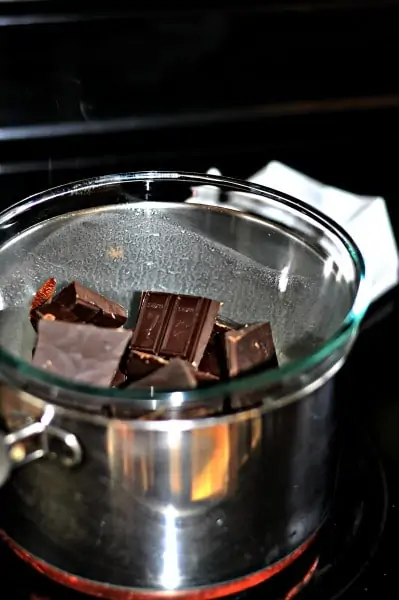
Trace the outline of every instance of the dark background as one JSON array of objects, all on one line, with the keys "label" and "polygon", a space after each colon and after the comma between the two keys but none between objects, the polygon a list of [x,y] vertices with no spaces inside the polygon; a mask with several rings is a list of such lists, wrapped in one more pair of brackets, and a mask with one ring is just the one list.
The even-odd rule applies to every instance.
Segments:
[{"label": "dark background", "polygon": [[[244,179],[274,159],[286,163],[322,181],[358,193],[384,196],[399,241],[398,175],[399,107],[399,0],[320,0],[316,1],[190,0],[185,10],[172,0],[162,12],[152,0],[127,12],[127,0],[107,0],[102,2],[41,0],[0,2],[0,210],[25,196],[62,183],[94,175],[131,170],[177,169],[202,172],[215,165],[226,175]],[[397,512],[399,462],[396,353],[389,350],[387,342],[399,325],[399,293],[397,288],[373,308],[363,332],[339,378],[338,398],[354,408],[355,420],[372,432],[385,465],[391,494],[389,519],[384,543],[370,568],[346,598],[388,598],[397,576],[396,554],[390,549],[397,546],[399,519]]]},{"label": "dark background", "polygon": [[287,0],[255,2],[193,1],[185,11],[172,1],[163,12],[151,1],[128,12],[126,2],[58,2],[51,0],[25,2],[0,2],[0,199],[1,207],[43,188],[90,175],[140,169],[181,169],[202,172],[215,165],[226,175],[245,178],[272,159],[281,160],[328,183],[360,193],[385,195],[393,220],[398,220],[395,200],[398,189],[396,149],[399,137],[399,85],[397,66],[399,51],[399,2],[379,0],[296,2]]}]

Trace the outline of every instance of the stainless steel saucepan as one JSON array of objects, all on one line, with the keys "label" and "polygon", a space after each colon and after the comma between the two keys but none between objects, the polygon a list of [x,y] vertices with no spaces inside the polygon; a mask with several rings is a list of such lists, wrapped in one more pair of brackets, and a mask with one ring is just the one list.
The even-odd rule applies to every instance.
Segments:
[{"label": "stainless steel saucepan", "polygon": [[[0,214],[0,397],[4,434],[0,448],[1,480],[6,482],[0,493],[0,528],[24,556],[34,557],[41,569],[51,574],[71,574],[67,583],[90,582],[151,597],[201,590],[202,598],[214,597],[260,581],[301,553],[312,541],[329,509],[336,469],[336,408],[332,392],[332,377],[346,359],[366,307],[363,261],[352,240],[333,222],[294,199],[255,185],[211,176],[150,172],[109,176],[68,185],[32,197]],[[39,286],[51,276],[61,284],[75,279],[132,308],[139,291],[149,289],[207,296],[223,302],[222,315],[237,322],[271,321],[281,367],[191,392],[127,391],[84,386],[38,370],[29,364],[35,336],[28,319],[29,302]],[[222,208],[186,203],[199,185],[213,185],[226,194],[235,193],[262,203],[264,218]],[[214,415],[227,396],[248,408],[235,414]],[[170,411],[170,420],[138,419],[136,415],[161,408]],[[203,418],[193,418],[192,407],[206,408]]]}]

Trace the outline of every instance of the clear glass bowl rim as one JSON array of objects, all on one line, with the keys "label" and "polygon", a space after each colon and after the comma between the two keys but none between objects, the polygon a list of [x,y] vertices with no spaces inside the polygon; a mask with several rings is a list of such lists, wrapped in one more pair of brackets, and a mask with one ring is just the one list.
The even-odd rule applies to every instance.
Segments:
[{"label": "clear glass bowl rim", "polygon": [[[287,378],[298,376],[320,364],[341,346],[345,345],[356,331],[368,307],[368,296],[364,260],[358,248],[348,233],[330,218],[303,202],[286,194],[267,187],[222,176],[187,172],[143,171],[100,176],[93,178],[80,180],[46,190],[28,197],[0,212],[0,226],[24,213],[57,197],[67,196],[82,191],[90,192],[98,188],[132,182],[179,181],[193,186],[210,185],[221,187],[228,187],[233,191],[256,195],[279,203],[312,219],[322,228],[337,236],[346,248],[354,264],[359,280],[358,288],[350,310],[337,331],[320,347],[313,353],[275,369],[245,376],[225,382],[221,382],[205,388],[181,392],[162,392],[152,388],[148,390],[123,390],[116,388],[101,388],[78,383],[48,373],[13,355],[0,345],[0,367],[15,371],[26,380],[58,388],[70,393],[74,392],[106,399],[112,403],[125,404],[133,401],[158,400],[173,401],[173,395],[179,394],[182,403],[245,391],[265,388],[278,383]],[[229,213],[231,209],[221,208]],[[262,221],[262,216],[254,215]]]}]

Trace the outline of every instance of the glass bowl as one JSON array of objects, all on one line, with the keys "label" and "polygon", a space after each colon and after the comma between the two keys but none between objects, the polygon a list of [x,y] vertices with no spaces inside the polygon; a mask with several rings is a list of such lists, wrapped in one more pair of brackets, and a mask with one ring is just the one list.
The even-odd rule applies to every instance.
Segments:
[{"label": "glass bowl", "polygon": [[[224,396],[260,392],[265,410],[299,398],[321,384],[339,368],[348,353],[367,305],[363,260],[353,241],[336,223],[297,200],[275,191],[253,184],[215,176],[172,172],[141,172],[105,176],[66,185],[33,196],[0,213],[0,377],[8,383],[52,401],[92,411],[111,405],[157,407],[159,403],[176,407],[184,404],[207,403]],[[28,317],[30,303],[36,290],[50,277],[55,277],[59,286],[75,279],[131,309],[130,326],[141,290],[153,290],[200,295],[222,301],[221,315],[239,323],[270,321],[281,368],[260,372],[188,392],[165,392],[156,389],[132,390],[93,387],[67,380],[35,368],[30,363],[35,336]],[[195,204],[197,187],[209,185],[228,201],[230,194],[241,194],[249,202],[262,205],[263,217],[218,206]]]}]

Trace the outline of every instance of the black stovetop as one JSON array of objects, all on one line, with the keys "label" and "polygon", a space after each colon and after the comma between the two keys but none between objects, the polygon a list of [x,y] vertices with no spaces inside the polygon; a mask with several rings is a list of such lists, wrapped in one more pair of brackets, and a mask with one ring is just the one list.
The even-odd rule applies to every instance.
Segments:
[{"label": "black stovetop", "polygon": [[[103,9],[95,1],[0,2],[0,209],[36,191],[77,179],[105,173],[149,169],[173,169],[202,172],[215,165],[225,174],[244,179],[275,158],[330,184],[359,193],[385,196],[396,235],[399,231],[397,160],[390,148],[398,144],[399,90],[397,78],[385,76],[397,68],[399,0],[298,0],[230,2],[223,0],[197,0],[184,10],[172,0],[164,13],[147,15],[151,2],[141,10],[117,11],[118,0]],[[240,600],[333,600],[374,600],[391,597],[396,574],[396,542],[399,532],[399,398],[396,393],[396,357],[388,348],[388,341],[399,320],[399,290],[395,290],[373,306],[349,360],[337,378],[337,400],[345,411],[342,433],[345,443],[333,512],[316,543],[290,568],[263,585],[241,595]],[[84,600],[85,596],[55,584],[27,566],[0,541],[0,597],[21,600]]]},{"label": "black stovetop", "polygon": [[[269,600],[332,600],[339,597],[344,600],[365,599],[373,600],[391,596],[393,582],[396,578],[396,553],[392,551],[399,534],[399,520],[396,507],[399,502],[399,402],[396,398],[396,357],[388,351],[389,334],[397,327],[399,312],[399,289],[396,289],[373,306],[369,312],[358,340],[347,363],[337,378],[336,397],[342,408],[341,432],[343,448],[333,508],[316,541],[294,564],[265,583],[240,595],[236,600],[256,600],[262,598]],[[0,590],[7,590],[7,597],[23,600],[83,600],[89,597],[50,581],[17,558],[2,541],[0,547],[1,580]]]}]

